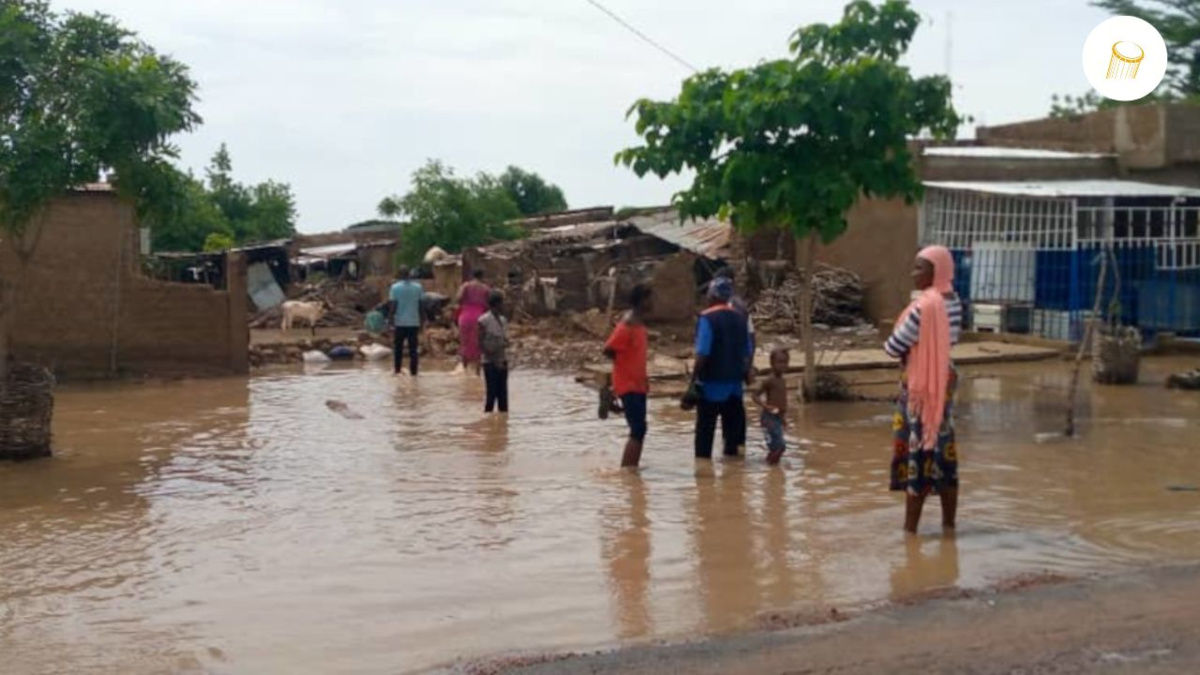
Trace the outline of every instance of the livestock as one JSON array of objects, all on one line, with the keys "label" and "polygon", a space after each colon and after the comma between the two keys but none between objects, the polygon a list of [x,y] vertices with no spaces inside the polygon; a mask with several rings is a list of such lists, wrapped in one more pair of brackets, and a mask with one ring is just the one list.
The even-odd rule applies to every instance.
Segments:
[{"label": "livestock", "polygon": [[290,331],[295,320],[302,319],[307,322],[314,336],[317,322],[323,317],[327,309],[324,303],[319,301],[308,302],[296,301],[286,301],[281,305],[282,311],[281,331]]},{"label": "livestock", "polygon": [[437,246],[432,246],[426,253],[423,259],[423,264],[427,265],[431,265],[446,259],[449,255],[445,250]]}]

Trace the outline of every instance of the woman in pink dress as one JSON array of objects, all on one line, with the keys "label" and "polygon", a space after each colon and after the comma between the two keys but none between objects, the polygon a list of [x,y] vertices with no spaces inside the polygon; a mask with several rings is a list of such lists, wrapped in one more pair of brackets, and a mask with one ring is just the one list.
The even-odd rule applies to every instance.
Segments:
[{"label": "woman in pink dress", "polygon": [[462,366],[472,368],[475,375],[479,377],[481,370],[481,352],[479,336],[478,319],[488,311],[488,298],[491,290],[482,280],[484,275],[482,270],[475,270],[472,279],[461,286],[457,296],[460,355]]}]

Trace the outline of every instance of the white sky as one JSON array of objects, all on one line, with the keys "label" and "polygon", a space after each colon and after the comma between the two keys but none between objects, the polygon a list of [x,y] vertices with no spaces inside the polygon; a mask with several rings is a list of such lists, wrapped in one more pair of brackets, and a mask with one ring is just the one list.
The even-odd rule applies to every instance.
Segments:
[{"label": "white sky", "polygon": [[[98,10],[114,16],[159,49],[189,64],[200,87],[202,128],[181,140],[184,166],[200,170],[222,141],[228,142],[238,180],[253,182],[270,178],[291,183],[297,196],[302,232],[329,231],[374,216],[375,205],[386,194],[406,191],[410,174],[428,158],[440,158],[461,172],[499,171],[511,163],[536,171],[564,188],[571,206],[664,204],[681,182],[643,179],[612,163],[614,153],[637,140],[625,111],[639,97],[670,98],[689,71],[644,43],[583,0],[54,0],[55,9]],[[1079,61],[1088,32],[1107,16],[1083,0],[917,0],[914,5],[926,17],[907,59],[918,75],[946,71],[947,11],[953,11],[952,74],[956,82],[956,106],[981,124],[997,124],[1044,116],[1052,93],[1082,93],[1089,88]],[[733,68],[784,55],[789,36],[800,24],[837,20],[845,0],[606,0],[607,6],[694,65]]]}]

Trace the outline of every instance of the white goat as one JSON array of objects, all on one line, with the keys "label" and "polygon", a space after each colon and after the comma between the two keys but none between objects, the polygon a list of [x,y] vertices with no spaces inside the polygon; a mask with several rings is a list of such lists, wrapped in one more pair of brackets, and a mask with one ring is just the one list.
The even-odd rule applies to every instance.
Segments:
[{"label": "white goat", "polygon": [[281,304],[282,312],[281,331],[290,331],[296,319],[302,319],[307,322],[314,336],[316,324],[325,314],[326,308],[323,302],[317,301],[310,302],[294,301],[287,301]]}]

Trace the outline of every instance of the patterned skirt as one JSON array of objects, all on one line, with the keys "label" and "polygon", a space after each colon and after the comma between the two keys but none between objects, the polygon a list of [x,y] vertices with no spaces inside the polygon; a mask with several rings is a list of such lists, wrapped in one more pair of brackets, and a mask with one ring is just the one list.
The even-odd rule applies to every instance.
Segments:
[{"label": "patterned skirt", "polygon": [[952,365],[950,373],[942,425],[934,448],[922,448],[923,430],[921,420],[909,412],[907,382],[902,378],[901,390],[893,420],[894,440],[894,451],[891,464],[890,491],[905,491],[911,495],[922,496],[938,492],[943,489],[956,489],[958,485],[958,461],[953,416],[954,399],[957,383],[957,374]]}]

